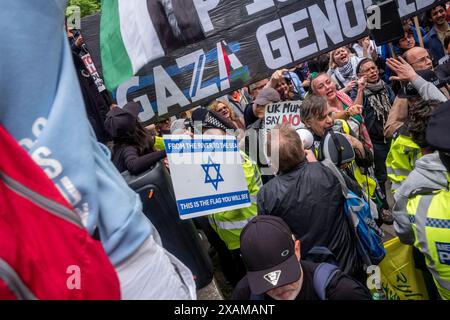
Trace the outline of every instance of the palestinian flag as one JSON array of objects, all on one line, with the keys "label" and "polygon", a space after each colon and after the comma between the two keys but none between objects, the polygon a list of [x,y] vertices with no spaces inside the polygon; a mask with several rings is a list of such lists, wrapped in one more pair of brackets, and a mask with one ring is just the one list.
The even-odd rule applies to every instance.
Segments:
[{"label": "palestinian flag", "polygon": [[100,26],[100,38],[101,56],[105,83],[110,92],[122,83],[138,73],[140,69],[150,62],[162,57],[174,50],[204,39],[205,37],[194,5],[192,0],[102,0],[102,14]]}]

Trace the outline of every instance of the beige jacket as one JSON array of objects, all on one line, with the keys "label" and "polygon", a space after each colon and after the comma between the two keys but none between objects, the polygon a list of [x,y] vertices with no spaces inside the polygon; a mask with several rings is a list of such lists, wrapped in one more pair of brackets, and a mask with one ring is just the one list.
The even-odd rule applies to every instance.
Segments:
[{"label": "beige jacket", "polygon": [[384,134],[386,138],[392,138],[394,133],[403,125],[407,118],[408,114],[408,100],[405,98],[400,98],[396,97],[389,113],[388,118],[385,124],[384,130]]}]

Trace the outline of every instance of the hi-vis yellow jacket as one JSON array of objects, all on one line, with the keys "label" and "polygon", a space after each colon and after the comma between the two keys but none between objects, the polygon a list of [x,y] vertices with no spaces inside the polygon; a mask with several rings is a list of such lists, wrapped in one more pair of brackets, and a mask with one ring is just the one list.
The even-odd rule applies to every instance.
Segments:
[{"label": "hi-vis yellow jacket", "polygon": [[418,195],[410,199],[407,204],[407,210],[415,238],[414,246],[424,254],[427,266],[431,273],[442,299],[450,300],[450,191],[446,190],[440,190],[431,194],[425,195]]},{"label": "hi-vis yellow jacket", "polygon": [[163,137],[155,136],[155,140],[154,147],[155,149],[160,151],[165,150],[165,146]]},{"label": "hi-vis yellow jacket", "polygon": [[440,160],[437,152],[432,154],[428,154],[417,160],[416,167],[402,184],[395,195],[396,204],[394,208],[395,229],[397,234],[402,242],[414,246],[424,254],[428,269],[433,276],[437,288],[442,298],[450,300],[450,180],[449,173]]},{"label": "hi-vis yellow jacket", "polygon": [[250,220],[254,218],[257,214],[256,196],[259,190],[262,186],[262,183],[260,171],[255,162],[251,161],[249,157],[242,151],[240,153],[243,160],[242,164],[244,171],[246,181],[250,195],[251,205],[250,207],[232,210],[214,214],[209,216],[208,219],[210,224],[227,246],[229,250],[234,250],[240,248],[240,235],[243,229]]},{"label": "hi-vis yellow jacket", "polygon": [[420,148],[412,139],[411,137],[401,134],[393,140],[391,146],[390,150],[387,156],[386,163],[388,178],[391,181],[392,185],[391,189],[394,194],[399,187],[400,187],[402,182],[406,179],[410,172],[414,169],[416,160],[422,156]]}]

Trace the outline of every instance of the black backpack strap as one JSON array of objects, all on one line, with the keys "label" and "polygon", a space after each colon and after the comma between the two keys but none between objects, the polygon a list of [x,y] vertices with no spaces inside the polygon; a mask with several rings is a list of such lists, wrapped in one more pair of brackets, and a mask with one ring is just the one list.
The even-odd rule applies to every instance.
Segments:
[{"label": "black backpack strap", "polygon": [[99,229],[97,226],[94,230],[94,232],[92,236],[92,238],[98,241],[101,241]]},{"label": "black backpack strap", "polygon": [[338,168],[341,165],[342,161],[342,152],[344,151],[344,147],[341,144],[339,140],[335,134],[333,130],[330,130],[329,132],[338,152],[338,163],[336,164]]},{"label": "black backpack strap", "polygon": [[333,73],[334,77],[338,83],[339,87],[340,86],[339,90],[345,88],[345,84],[340,80],[338,74],[337,76],[335,72],[334,75]]}]

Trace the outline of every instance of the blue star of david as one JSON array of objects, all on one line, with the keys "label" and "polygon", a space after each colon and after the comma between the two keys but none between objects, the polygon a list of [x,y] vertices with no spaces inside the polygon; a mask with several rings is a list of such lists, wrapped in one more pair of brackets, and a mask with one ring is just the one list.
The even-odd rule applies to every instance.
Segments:
[{"label": "blue star of david", "polygon": [[[220,173],[220,164],[217,164],[212,161],[211,157],[209,157],[208,162],[208,164],[201,165],[206,174],[204,183],[211,183],[217,192],[219,182],[223,182],[224,180]],[[211,168],[215,169],[216,173],[216,177],[214,180],[211,176],[209,170]]]}]

